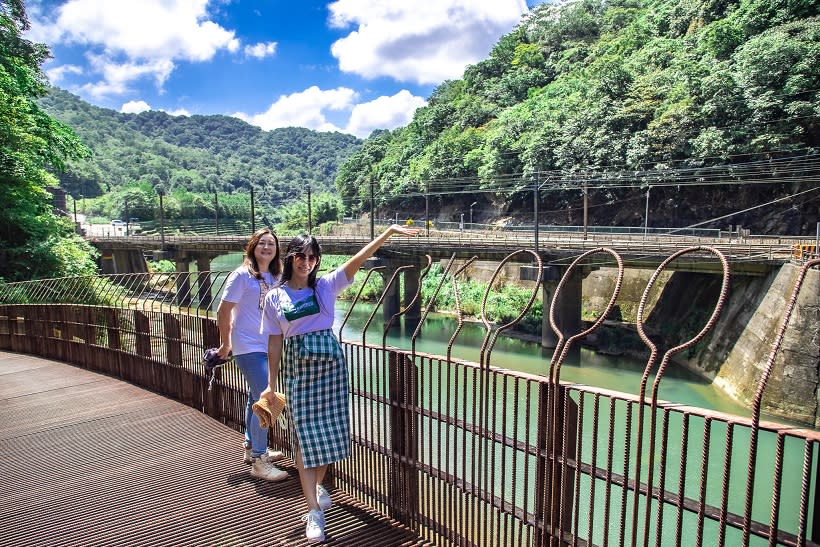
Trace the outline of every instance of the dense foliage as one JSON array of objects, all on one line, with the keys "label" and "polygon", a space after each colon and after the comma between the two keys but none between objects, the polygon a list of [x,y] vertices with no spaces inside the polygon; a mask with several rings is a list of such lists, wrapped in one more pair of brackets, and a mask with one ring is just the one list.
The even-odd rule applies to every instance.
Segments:
[{"label": "dense foliage", "polygon": [[91,273],[95,270],[93,249],[73,232],[73,226],[67,217],[58,217],[53,212],[52,197],[47,188],[56,186],[57,180],[48,170],[61,170],[67,161],[80,159],[88,152],[69,127],[48,116],[37,104],[36,99],[46,93],[45,78],[40,67],[49,54],[46,46],[23,39],[21,35],[29,26],[24,6],[20,0],[0,0],[0,205],[0,280],[11,281]]},{"label": "dense foliage", "polygon": [[91,105],[64,90],[51,88],[49,94],[39,102],[47,112],[72,127],[93,152],[92,157],[69,162],[67,172],[59,175],[61,186],[73,196],[95,197],[128,185],[152,189],[161,188],[170,193],[181,190],[202,194],[216,192],[220,194],[247,192],[253,187],[259,204],[279,205],[284,201],[302,196],[308,185],[316,191],[334,190],[333,183],[339,164],[361,146],[361,141],[352,135],[318,132],[302,128],[284,128],[266,131],[233,117],[217,115],[172,116],[162,111],[149,111],[138,114],[125,114]]},{"label": "dense foliage", "polygon": [[[674,174],[676,169],[740,163],[775,157],[817,154],[820,144],[820,5],[815,0],[578,0],[540,5],[495,45],[488,58],[466,69],[461,79],[442,83],[406,127],[372,136],[340,169],[336,182],[343,199],[357,211],[368,211],[372,183],[380,207],[418,211],[424,204],[421,194],[429,191],[431,209],[456,213],[478,198],[477,216],[484,219],[502,209],[532,212],[531,180],[558,177],[563,184],[546,187],[540,196],[544,222],[576,224],[583,177],[630,177],[629,173],[649,171]],[[762,185],[754,187],[666,188],[655,191],[656,210],[668,225],[683,225],[741,209],[805,187]],[[646,181],[632,179],[633,188],[596,190],[589,196],[592,204],[619,206],[591,208],[592,223],[629,225],[643,221],[641,190]],[[790,203],[778,219],[756,211],[730,220],[764,230],[778,223],[781,230],[802,231],[819,219],[816,197],[813,204]]]}]

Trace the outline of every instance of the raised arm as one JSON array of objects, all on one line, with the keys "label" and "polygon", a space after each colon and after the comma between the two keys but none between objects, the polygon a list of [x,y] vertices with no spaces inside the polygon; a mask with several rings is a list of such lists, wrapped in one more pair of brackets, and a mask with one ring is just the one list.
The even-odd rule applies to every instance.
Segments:
[{"label": "raised arm", "polygon": [[415,235],[419,233],[418,229],[411,228],[395,224],[389,227],[381,234],[369,243],[342,265],[348,280],[352,280],[356,273],[361,267],[364,262],[369,258],[394,234]]}]

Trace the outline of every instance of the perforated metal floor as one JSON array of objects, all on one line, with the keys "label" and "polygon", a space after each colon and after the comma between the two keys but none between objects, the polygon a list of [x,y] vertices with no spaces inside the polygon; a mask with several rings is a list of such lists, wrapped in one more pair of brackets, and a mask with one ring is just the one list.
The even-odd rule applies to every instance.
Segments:
[{"label": "perforated metal floor", "polygon": [[[292,475],[287,481],[273,484],[252,479],[241,459],[242,435],[187,406],[113,378],[68,365],[25,355],[0,351],[0,545],[16,546],[29,545],[134,545],[258,546],[306,544],[301,517],[305,510],[296,470],[289,461],[282,466]],[[333,491],[334,506],[327,512],[327,545],[428,545],[411,532],[338,491]]]}]

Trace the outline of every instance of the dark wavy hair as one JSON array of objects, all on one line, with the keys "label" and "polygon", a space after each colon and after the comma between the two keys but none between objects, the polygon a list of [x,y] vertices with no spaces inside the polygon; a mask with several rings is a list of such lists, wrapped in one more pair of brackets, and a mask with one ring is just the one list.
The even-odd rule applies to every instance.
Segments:
[{"label": "dark wavy hair", "polygon": [[280,284],[284,284],[292,278],[294,254],[301,253],[307,254],[310,250],[313,255],[317,256],[317,260],[316,264],[308,277],[308,288],[315,289],[317,274],[321,260],[321,248],[317,240],[312,235],[304,234],[300,234],[292,239],[287,246],[284,259],[284,264]]},{"label": "dark wavy hair", "polygon": [[256,231],[249,240],[245,248],[243,264],[247,267],[249,273],[258,279],[262,278],[261,272],[254,253],[261,239],[264,235],[269,234],[274,238],[276,245],[276,249],[274,257],[269,267],[270,273],[275,277],[281,274],[282,268],[278,237],[268,228],[263,228]]}]

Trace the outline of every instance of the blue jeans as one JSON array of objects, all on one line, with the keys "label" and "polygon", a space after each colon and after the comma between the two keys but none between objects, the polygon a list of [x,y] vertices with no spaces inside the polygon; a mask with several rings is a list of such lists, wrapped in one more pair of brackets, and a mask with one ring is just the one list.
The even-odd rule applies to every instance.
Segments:
[{"label": "blue jeans", "polygon": [[267,451],[268,430],[260,425],[258,419],[252,412],[252,404],[258,400],[262,391],[268,387],[268,367],[267,352],[254,352],[234,356],[235,361],[249,386],[248,399],[245,417],[245,437],[247,445],[251,448],[252,457],[259,457]]}]

